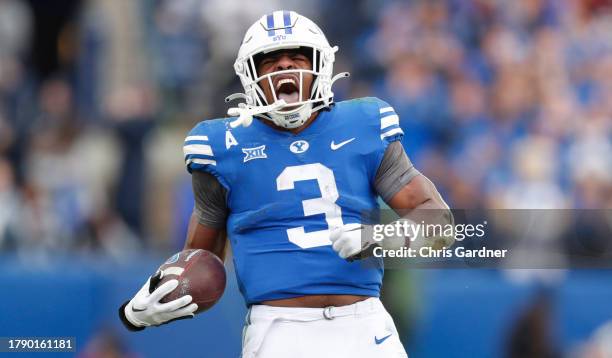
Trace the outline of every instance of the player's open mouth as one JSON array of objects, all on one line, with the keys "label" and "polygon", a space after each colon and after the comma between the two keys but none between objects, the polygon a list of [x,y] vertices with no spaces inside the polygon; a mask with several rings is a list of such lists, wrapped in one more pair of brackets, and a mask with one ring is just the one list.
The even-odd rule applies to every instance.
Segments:
[{"label": "player's open mouth", "polygon": [[275,86],[276,92],[278,99],[282,99],[289,103],[294,103],[299,101],[299,88],[297,82],[295,78],[291,77],[292,78],[282,78],[277,81]]}]

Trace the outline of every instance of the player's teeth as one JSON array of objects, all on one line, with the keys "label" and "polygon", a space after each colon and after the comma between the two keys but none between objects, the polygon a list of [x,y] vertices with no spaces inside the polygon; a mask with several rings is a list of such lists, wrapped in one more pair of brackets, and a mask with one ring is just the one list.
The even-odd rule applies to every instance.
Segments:
[{"label": "player's teeth", "polygon": [[284,84],[288,83],[293,84],[295,85],[295,81],[292,79],[281,79],[277,84],[277,90]]}]

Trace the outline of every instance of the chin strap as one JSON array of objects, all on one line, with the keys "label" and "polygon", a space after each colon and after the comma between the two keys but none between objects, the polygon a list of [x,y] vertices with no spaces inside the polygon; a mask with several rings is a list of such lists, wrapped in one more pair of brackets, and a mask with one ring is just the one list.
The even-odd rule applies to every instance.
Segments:
[{"label": "chin strap", "polygon": [[237,107],[229,108],[227,114],[230,116],[238,116],[238,118],[230,123],[231,128],[235,128],[241,125],[247,127],[251,125],[253,118],[253,116],[277,110],[278,109],[287,105],[286,101],[281,99],[270,105],[264,106],[256,106],[248,105],[245,103],[239,103]]}]

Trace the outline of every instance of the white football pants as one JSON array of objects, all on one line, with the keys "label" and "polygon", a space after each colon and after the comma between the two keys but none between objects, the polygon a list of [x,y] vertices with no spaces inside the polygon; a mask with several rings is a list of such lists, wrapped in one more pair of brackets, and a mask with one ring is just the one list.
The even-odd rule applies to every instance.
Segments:
[{"label": "white football pants", "polygon": [[392,319],[378,298],[370,298],[351,305],[338,307],[316,308],[291,308],[253,305],[248,312],[243,334],[242,358],[313,358],[340,357],[355,358],[383,358],[407,357]]}]

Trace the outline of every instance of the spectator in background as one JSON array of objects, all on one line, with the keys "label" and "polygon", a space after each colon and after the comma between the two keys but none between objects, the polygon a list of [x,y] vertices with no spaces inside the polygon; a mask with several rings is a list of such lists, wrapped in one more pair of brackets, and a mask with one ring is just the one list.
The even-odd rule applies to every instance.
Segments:
[{"label": "spectator in background", "polygon": [[552,336],[551,319],[552,300],[548,292],[540,292],[536,298],[519,314],[518,318],[512,327],[504,356],[508,358],[550,358],[562,356],[556,351]]},{"label": "spectator in background", "polygon": [[8,161],[0,157],[0,250],[14,249],[17,245],[16,231],[18,227],[20,219],[18,216],[19,201],[19,197],[15,188],[14,173],[12,167]]},{"label": "spectator in background", "polygon": [[117,89],[114,93],[110,95],[107,107],[107,111],[121,148],[121,166],[119,171],[115,199],[117,211],[134,234],[144,240],[145,234],[143,228],[146,184],[145,180],[147,173],[144,142],[154,125],[155,101],[151,89],[144,87],[126,87]]}]

